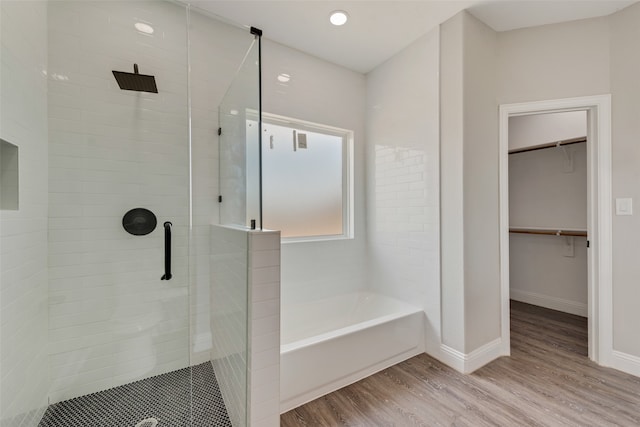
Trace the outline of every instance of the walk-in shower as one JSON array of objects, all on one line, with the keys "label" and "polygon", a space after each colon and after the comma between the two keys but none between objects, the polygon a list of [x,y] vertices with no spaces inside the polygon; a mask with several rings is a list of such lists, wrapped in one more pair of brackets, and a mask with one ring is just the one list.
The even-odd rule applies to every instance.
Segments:
[{"label": "walk-in shower", "polygon": [[[1,426],[6,427],[246,426],[246,396],[229,404],[218,385],[213,349],[214,337],[226,334],[235,336],[234,348],[216,356],[240,360],[233,367],[247,375],[247,299],[240,300],[244,307],[244,332],[215,330],[229,325],[212,321],[210,226],[220,222],[219,186],[227,184],[219,165],[218,129],[223,128],[220,152],[259,151],[256,138],[248,143],[225,139],[244,132],[234,117],[260,117],[258,34],[252,29],[231,25],[174,1],[1,1],[2,26],[2,140],[16,147],[15,157],[19,156],[20,209],[2,209],[1,356]],[[240,190],[223,192],[227,207],[247,204]]]}]

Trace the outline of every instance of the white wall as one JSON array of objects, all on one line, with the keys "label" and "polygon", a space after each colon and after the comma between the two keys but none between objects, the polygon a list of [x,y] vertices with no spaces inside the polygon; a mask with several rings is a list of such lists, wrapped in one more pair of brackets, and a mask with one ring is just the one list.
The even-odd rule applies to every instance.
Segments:
[{"label": "white wall", "polygon": [[0,138],[19,146],[19,210],[0,210],[0,308],[2,315],[0,326],[0,424],[4,427],[31,427],[37,425],[47,405],[49,382],[46,344],[48,328],[47,299],[47,213],[48,188],[47,141],[47,2],[41,1],[22,2],[18,1],[1,1],[0,6],[1,74],[0,87]]},{"label": "white wall", "polygon": [[640,147],[638,143],[640,132],[640,87],[637,80],[640,75],[640,57],[637,50],[640,45],[640,4],[636,4],[610,17],[611,91],[612,95],[613,125],[613,197],[630,197],[634,199],[636,210],[632,216],[613,216],[613,274],[614,286],[613,290],[614,328],[614,349],[635,357],[635,373],[640,376],[640,342],[636,325],[640,324],[640,312],[636,304],[640,299],[640,265],[637,258],[637,242],[640,235],[640,216],[637,210],[640,198],[638,158],[640,157]]},{"label": "white wall", "polygon": [[427,342],[440,344],[439,211],[439,80],[439,32],[437,28],[416,41],[367,75],[367,109],[366,124],[367,220],[369,268],[368,284],[373,290],[424,308],[428,322]]},{"label": "white wall", "polygon": [[[551,148],[509,155],[509,220],[512,227],[533,227],[557,229],[587,229],[587,157],[586,142],[558,148]],[[510,233],[510,295],[512,299],[584,316],[587,316],[587,257],[586,238],[533,235]],[[586,112],[578,112],[512,117],[509,122],[509,145],[520,147],[584,136],[586,132]],[[573,168],[566,167],[564,149],[573,160]],[[573,252],[565,246],[573,247]]]},{"label": "white wall", "polygon": [[[582,237],[563,237],[543,235],[537,236],[511,233],[509,242],[510,246],[509,266],[510,270],[510,299],[586,317],[588,313],[587,306],[587,270],[588,272],[586,238]],[[571,256],[566,256],[565,245],[572,245]]]},{"label": "white wall", "polygon": [[[365,146],[364,127],[365,79],[363,75],[267,40],[263,40],[263,84],[263,111],[322,124],[353,130],[355,134],[354,150],[355,154],[355,238],[351,240],[321,241],[306,243],[283,243],[282,248],[282,303],[312,300],[365,288],[365,247],[366,237],[364,191],[364,150]],[[277,76],[281,73],[289,74],[292,79],[287,83],[277,82]]]},{"label": "white wall", "polygon": [[[561,148],[550,148],[520,153],[509,154],[509,202],[510,225],[516,227],[557,227],[587,229],[587,180],[586,143],[580,143],[565,146]],[[587,136],[587,119],[585,110],[576,112],[521,116],[509,118],[509,149],[536,145]]]},{"label": "white wall", "polygon": [[464,39],[464,109],[463,113],[464,121],[464,227],[465,247],[464,251],[465,285],[465,352],[470,352],[500,337],[499,237],[499,197],[493,188],[498,188],[498,132],[497,127],[498,107],[495,96],[497,82],[496,73],[497,45],[496,32],[469,14],[465,14]]},{"label": "white wall", "polygon": [[509,121],[508,137],[509,141],[509,150],[560,141],[578,137],[585,137],[587,126],[586,113],[583,111],[572,111],[559,113],[531,115],[511,117]]},{"label": "white wall", "polygon": [[498,33],[498,55],[497,59],[498,87],[497,97],[499,104],[553,99],[609,93],[610,84],[609,49],[609,22],[607,17],[597,18],[528,28]]},{"label": "white wall", "polygon": [[463,14],[457,14],[440,26],[440,188],[440,233],[441,279],[442,343],[450,347],[460,349],[464,348],[464,244],[463,193],[464,189],[463,170],[463,63]]},{"label": "white wall", "polygon": [[[50,365],[52,380],[51,401],[55,402],[189,366],[188,244],[189,191],[186,9],[167,2],[139,2],[134,7],[129,2],[52,2],[49,6],[49,89],[50,185],[49,189]],[[154,94],[119,90],[111,70],[131,71],[135,61],[141,73],[155,75],[160,94]],[[132,236],[122,228],[122,217],[129,209],[146,207],[157,214],[158,228],[148,236]],[[163,282],[163,226],[165,220],[173,223],[172,252],[172,280]],[[137,19],[152,23],[156,32],[151,36],[137,32],[133,25]]]},{"label": "white wall", "polygon": [[520,153],[509,154],[509,218],[511,227],[535,227],[565,229],[587,229],[587,178],[586,143],[564,146],[572,159],[573,167],[569,169],[563,151],[559,147]]},{"label": "white wall", "polygon": [[467,12],[463,12],[441,25],[441,153],[442,204],[441,209],[442,227],[442,307],[443,341],[453,355],[467,354],[498,340],[500,335],[499,297],[498,178],[497,104],[495,99],[497,46],[495,32]]}]

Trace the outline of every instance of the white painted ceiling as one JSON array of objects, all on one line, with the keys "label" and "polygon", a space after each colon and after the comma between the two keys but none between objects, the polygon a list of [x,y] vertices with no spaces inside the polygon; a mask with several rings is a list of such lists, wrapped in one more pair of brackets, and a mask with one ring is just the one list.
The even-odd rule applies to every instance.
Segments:
[{"label": "white painted ceiling", "polygon": [[[504,31],[520,28],[607,15],[638,1],[636,0],[388,0],[384,1],[364,0],[351,0],[347,1],[325,0],[320,1],[302,0],[275,1],[271,0],[195,0],[189,2],[194,6],[243,25],[262,28],[264,37],[362,73],[368,72],[424,34],[465,8],[497,31]],[[329,13],[335,10],[346,10],[350,17],[347,24],[341,27],[332,26],[328,20]]]}]

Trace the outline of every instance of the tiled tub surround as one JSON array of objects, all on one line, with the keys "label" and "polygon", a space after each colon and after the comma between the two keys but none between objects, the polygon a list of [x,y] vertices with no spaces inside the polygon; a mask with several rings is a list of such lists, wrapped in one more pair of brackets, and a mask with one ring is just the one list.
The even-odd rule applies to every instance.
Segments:
[{"label": "tiled tub surround", "polygon": [[92,394],[61,402],[50,406],[38,427],[133,427],[145,419],[156,419],[159,427],[232,427],[227,413],[212,366],[208,362],[189,368],[185,368]]},{"label": "tiled tub surround", "polygon": [[432,354],[440,348],[440,229],[440,204],[439,69],[439,29],[434,29],[418,39],[367,75],[367,155],[366,172],[367,192],[366,197],[369,276],[370,290],[420,306],[426,313],[426,329],[425,340],[428,352]]},{"label": "tiled tub surround", "polygon": [[291,304],[283,308],[282,315],[280,409],[282,413],[315,399],[423,352],[424,312],[419,308],[396,299],[369,292],[360,292],[341,295],[311,303]]}]

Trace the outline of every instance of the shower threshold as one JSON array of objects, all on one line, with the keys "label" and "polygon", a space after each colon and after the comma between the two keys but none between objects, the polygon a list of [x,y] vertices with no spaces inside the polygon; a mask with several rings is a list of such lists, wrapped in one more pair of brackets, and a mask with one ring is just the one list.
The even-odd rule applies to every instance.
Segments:
[{"label": "shower threshold", "polygon": [[229,419],[211,363],[207,362],[199,365],[170,372],[117,387],[50,405],[37,427],[133,427],[139,424],[146,427],[154,425],[172,427],[209,427],[213,426],[232,427]]}]

